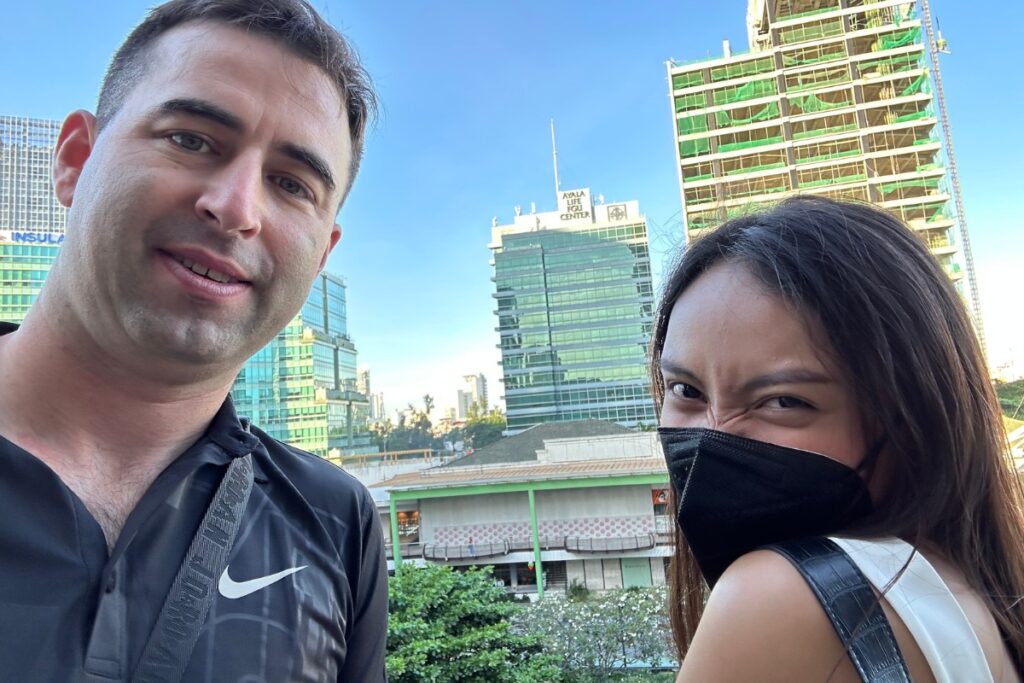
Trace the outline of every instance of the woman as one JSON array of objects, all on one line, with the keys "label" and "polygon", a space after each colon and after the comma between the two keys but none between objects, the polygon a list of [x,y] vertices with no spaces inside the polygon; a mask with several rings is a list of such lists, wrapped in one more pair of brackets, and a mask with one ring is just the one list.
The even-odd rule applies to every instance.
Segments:
[{"label": "woman", "polygon": [[[837,541],[873,585],[912,681],[1019,681],[1024,667],[1024,546],[1020,485],[1006,459],[1006,439],[977,338],[957,291],[921,240],[892,216],[869,206],[796,196],[767,211],[731,220],[691,245],[668,276],[654,331],[651,369],[679,522],[670,580],[673,634],[683,663],[678,681],[860,681],[861,677],[808,582],[783,555],[762,546],[800,536],[843,536]],[[911,580],[934,577],[922,592]]]}]

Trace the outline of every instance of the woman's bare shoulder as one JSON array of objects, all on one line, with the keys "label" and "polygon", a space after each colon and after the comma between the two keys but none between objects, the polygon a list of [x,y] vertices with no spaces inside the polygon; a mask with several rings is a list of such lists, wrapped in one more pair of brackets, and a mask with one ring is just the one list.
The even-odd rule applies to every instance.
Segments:
[{"label": "woman's bare shoulder", "polygon": [[819,602],[803,578],[785,558],[771,551],[761,550],[745,555],[732,564],[721,577],[711,594],[689,652],[685,658],[678,680],[687,683],[710,680],[725,683],[755,680],[769,682],[856,683],[859,679]]}]

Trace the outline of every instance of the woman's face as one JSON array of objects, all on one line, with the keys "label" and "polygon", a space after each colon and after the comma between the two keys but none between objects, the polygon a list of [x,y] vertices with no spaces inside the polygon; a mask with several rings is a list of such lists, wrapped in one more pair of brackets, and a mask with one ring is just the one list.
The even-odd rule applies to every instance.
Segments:
[{"label": "woman's face", "polygon": [[816,324],[809,326],[780,296],[768,292],[742,264],[722,262],[709,269],[687,288],[673,306],[661,358],[665,394],[660,423],[662,427],[705,427],[770,443],[819,453],[857,468],[868,448],[860,424],[860,412],[846,378],[835,362],[824,331]]}]

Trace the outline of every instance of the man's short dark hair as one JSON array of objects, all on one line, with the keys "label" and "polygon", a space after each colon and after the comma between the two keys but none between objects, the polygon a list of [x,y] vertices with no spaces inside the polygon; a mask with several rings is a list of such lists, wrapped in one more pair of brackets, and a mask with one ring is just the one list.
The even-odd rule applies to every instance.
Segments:
[{"label": "man's short dark hair", "polygon": [[187,22],[202,21],[222,23],[272,38],[302,58],[320,67],[334,81],[346,109],[352,145],[352,158],[348,183],[342,196],[346,195],[355,177],[362,156],[367,125],[377,113],[377,102],[370,80],[355,51],[346,39],[320,16],[306,0],[171,0],[152,9],[146,17],[129,35],[113,57],[104,79],[97,104],[97,120],[100,131],[114,117],[147,69],[149,51],[156,39],[168,31]]}]

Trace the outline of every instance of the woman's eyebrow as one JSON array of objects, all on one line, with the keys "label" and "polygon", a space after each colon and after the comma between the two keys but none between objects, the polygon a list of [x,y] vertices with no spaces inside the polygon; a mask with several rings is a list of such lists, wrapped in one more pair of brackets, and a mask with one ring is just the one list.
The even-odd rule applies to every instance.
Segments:
[{"label": "woman's eyebrow", "polygon": [[743,384],[742,391],[749,393],[773,386],[789,384],[827,384],[836,382],[832,377],[822,372],[803,368],[783,370],[759,376],[750,380]]}]

